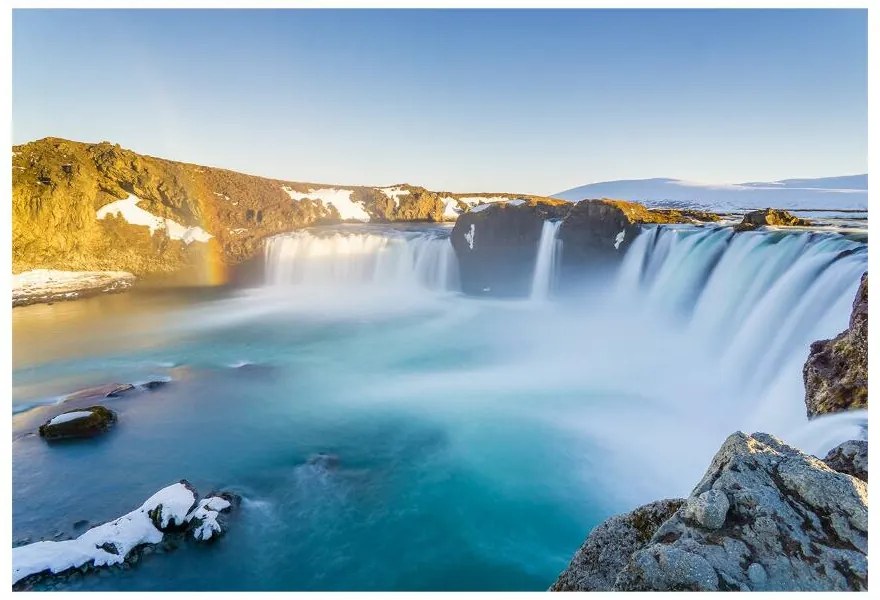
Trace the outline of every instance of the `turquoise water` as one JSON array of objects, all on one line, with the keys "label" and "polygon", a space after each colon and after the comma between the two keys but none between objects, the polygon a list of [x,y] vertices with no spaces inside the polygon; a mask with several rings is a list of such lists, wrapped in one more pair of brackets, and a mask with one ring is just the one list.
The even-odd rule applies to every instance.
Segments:
[{"label": "turquoise water", "polygon": [[[709,319],[693,277],[656,276],[670,291],[656,306],[645,304],[657,291],[630,289],[639,274],[630,272],[565,298],[540,302],[476,300],[430,285],[413,285],[396,265],[393,280],[354,277],[349,267],[341,280],[301,281],[258,289],[135,293],[17,309],[13,313],[13,539],[21,542],[79,535],[73,524],[83,518],[95,525],[130,511],[164,485],[186,477],[204,494],[214,489],[232,490],[245,498],[224,539],[210,546],[184,544],[170,555],[147,555],[134,568],[80,577],[60,584],[72,590],[546,590],[593,526],[608,516],[656,498],[688,494],[723,439],[736,428],[771,431],[797,443],[829,444],[809,436],[798,375],[810,341],[842,330],[866,259],[866,246],[833,236],[792,241],[805,246],[753,295],[754,311],[762,311],[762,301],[796,306],[781,349],[775,353],[762,389],[745,394],[739,365],[718,359],[733,348],[746,356],[776,340],[750,311],[729,331],[731,312],[718,307],[719,322]],[[107,401],[119,415],[119,425],[105,436],[80,443],[49,445],[27,432],[28,407],[52,402],[58,395],[106,382],[141,381],[169,377],[169,385]],[[747,270],[768,263],[758,256],[721,273],[723,262],[701,281],[711,298],[737,286],[725,277],[757,278]],[[652,244],[671,255],[726,242],[722,234],[692,245],[691,232]],[[298,239],[295,261],[309,255],[351,263],[351,254],[334,254],[339,242],[320,241],[321,253]],[[777,252],[778,237],[756,239],[740,253]],[[334,453],[341,463],[333,470],[308,463],[315,453]],[[397,252],[371,240],[363,252]],[[838,260],[842,248],[855,251]]]}]

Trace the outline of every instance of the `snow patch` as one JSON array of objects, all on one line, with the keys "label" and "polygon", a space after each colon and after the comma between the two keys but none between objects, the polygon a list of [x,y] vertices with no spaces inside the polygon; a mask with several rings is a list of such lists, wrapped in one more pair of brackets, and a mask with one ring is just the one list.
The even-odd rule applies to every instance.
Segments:
[{"label": "snow patch", "polygon": [[199,523],[192,532],[195,539],[201,541],[206,541],[212,538],[216,534],[222,533],[222,528],[218,520],[219,513],[231,507],[231,503],[223,498],[215,496],[201,500],[198,505],[186,518],[187,522],[194,520]]},{"label": "snow patch", "polygon": [[84,418],[90,417],[93,413],[90,411],[74,411],[72,412],[64,413],[55,417],[48,422],[48,425],[56,425]]},{"label": "snow patch", "polygon": [[248,229],[246,228],[238,228],[234,229],[229,229],[230,233],[237,235],[239,235],[248,231]]},{"label": "snow patch", "polygon": [[464,235],[465,239],[468,244],[470,249],[473,250],[474,246],[475,232],[475,224],[471,224],[469,232]]},{"label": "snow patch", "polygon": [[399,206],[400,198],[403,196],[407,196],[411,193],[406,189],[402,187],[398,186],[393,186],[395,187],[378,188],[385,196],[394,201],[395,206]]},{"label": "snow patch", "polygon": [[222,198],[226,200],[230,200],[230,198],[228,195],[218,192],[213,192],[214,195]]},{"label": "snow patch", "polygon": [[615,249],[619,249],[619,247],[624,240],[625,236],[625,230],[622,230],[616,235],[614,245]]},{"label": "snow patch", "polygon": [[512,206],[518,206],[526,203],[526,200],[521,198],[520,198],[512,200],[507,203]]},{"label": "snow patch", "polygon": [[309,189],[309,191],[304,193],[292,189],[287,186],[282,186],[282,189],[292,200],[299,201],[306,199],[317,199],[328,205],[333,205],[339,213],[342,219],[350,219],[364,221],[370,221],[370,216],[359,203],[355,202],[351,199],[352,190],[347,190],[336,188]]},{"label": "snow patch", "polygon": [[492,206],[491,204],[479,204],[481,205],[473,206],[470,210],[470,212],[475,213],[480,212]]},{"label": "snow patch", "polygon": [[104,219],[109,215],[121,216],[124,220],[133,225],[146,226],[150,229],[151,236],[158,229],[164,230],[170,239],[183,241],[187,245],[193,242],[205,242],[214,237],[199,227],[186,227],[172,220],[154,215],[138,206],[140,199],[132,194],[128,198],[113,202],[101,208],[96,212],[96,216],[99,220]]},{"label": "snow patch", "polygon": [[12,276],[12,292],[13,306],[24,303],[57,297],[68,297],[79,292],[100,289],[104,291],[115,291],[126,289],[132,285],[135,279],[134,275],[128,272],[120,271],[67,271],[43,269],[37,269],[20,273]]}]

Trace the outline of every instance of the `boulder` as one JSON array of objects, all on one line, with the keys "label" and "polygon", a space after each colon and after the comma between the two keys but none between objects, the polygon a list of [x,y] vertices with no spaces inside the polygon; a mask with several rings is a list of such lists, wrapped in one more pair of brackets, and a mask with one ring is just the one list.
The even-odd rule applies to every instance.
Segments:
[{"label": "boulder", "polygon": [[866,407],[868,402],[867,384],[868,380],[868,277],[866,272],[862,277],[854,302],[848,328],[833,339],[816,341],[811,345],[809,355],[803,369],[808,417],[812,418],[819,415]]},{"label": "boulder", "polygon": [[550,591],[599,591],[612,589],[618,572],[625,566],[631,555],[649,541],[659,526],[675,513],[685,502],[681,499],[670,499],[657,501],[641,507],[623,515],[613,516],[602,523],[592,531],[575,555],[570,564],[560,575],[555,583],[551,586]]},{"label": "boulder", "polygon": [[798,218],[787,211],[778,209],[768,208],[749,212],[745,214],[740,224],[735,227],[738,231],[746,231],[755,229],[764,226],[808,226],[812,224],[809,220]]},{"label": "boulder", "polygon": [[562,219],[572,206],[565,201],[547,202],[524,202],[518,203],[496,203],[483,205],[462,215],[458,218],[451,234],[451,242],[458,258],[461,287],[464,293],[476,295],[511,296],[524,296],[529,293],[542,229],[545,220]]},{"label": "boulder", "polygon": [[96,405],[90,407],[68,411],[60,414],[45,422],[39,429],[39,435],[47,440],[54,440],[91,437],[106,432],[116,423],[117,417],[115,412],[103,406]]},{"label": "boulder", "polygon": [[[738,431],[726,440],[689,498],[654,530],[649,540],[641,544],[624,560],[602,561],[601,556],[633,548],[631,538],[607,535],[588,552],[579,552],[552,589],[591,589],[636,591],[659,590],[719,591],[724,590],[867,590],[867,486],[863,481],[831,469],[825,463],[794,448],[769,435],[758,433],[749,436]],[[593,574],[582,587],[569,574],[574,572]],[[600,527],[613,531],[607,522]]]},{"label": "boulder", "polygon": [[864,440],[849,440],[832,449],[823,460],[828,466],[836,471],[848,474],[868,483],[868,442]]}]

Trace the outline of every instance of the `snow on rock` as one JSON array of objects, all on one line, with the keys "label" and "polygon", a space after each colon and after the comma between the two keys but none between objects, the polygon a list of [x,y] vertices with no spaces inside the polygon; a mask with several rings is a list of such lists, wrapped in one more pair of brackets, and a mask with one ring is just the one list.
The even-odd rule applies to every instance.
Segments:
[{"label": "snow on rock", "polygon": [[231,510],[237,497],[230,494],[218,494],[197,502],[197,494],[187,481],[183,480],[159,490],[138,508],[110,522],[94,527],[75,539],[59,541],[43,541],[12,548],[13,585],[30,576],[41,574],[59,574],[70,569],[85,567],[93,568],[116,565],[124,562],[135,549],[141,546],[161,543],[168,534],[184,528],[198,541],[207,541],[222,533],[219,513]]},{"label": "snow on rock", "polygon": [[394,187],[378,188],[385,196],[394,201],[395,206],[399,206],[400,198],[411,194],[407,189],[399,186],[392,186]]},{"label": "snow on rock", "polygon": [[622,230],[616,235],[614,245],[615,249],[619,249],[620,245],[624,241],[625,237],[625,230]]},{"label": "snow on rock", "polygon": [[470,211],[471,212],[475,213],[480,212],[490,207],[492,205],[490,204],[481,204],[471,208]]},{"label": "snow on rock", "polygon": [[521,198],[517,198],[508,202],[509,205],[514,206],[519,206],[526,203],[526,200]]},{"label": "snow on rock", "polygon": [[213,192],[214,195],[222,198],[226,200],[230,200],[230,198],[228,195],[218,192]]},{"label": "snow on rock", "polygon": [[128,198],[113,202],[99,209],[96,213],[97,219],[104,219],[109,215],[115,215],[120,216],[129,223],[134,225],[147,226],[150,230],[151,235],[160,229],[164,230],[170,239],[183,241],[187,245],[193,242],[206,242],[214,236],[199,227],[187,227],[172,220],[154,215],[138,206],[140,199],[132,194]]},{"label": "snow on rock", "polygon": [[135,277],[132,273],[121,271],[67,271],[43,269],[37,269],[12,275],[12,302],[15,306],[76,297],[83,293],[112,292],[127,289],[134,283]]},{"label": "snow on rock", "polygon": [[221,524],[218,520],[219,514],[232,508],[232,503],[223,497],[217,496],[213,496],[199,501],[198,505],[186,518],[188,522],[193,522],[192,536],[199,541],[207,541],[223,532]]},{"label": "snow on rock", "polygon": [[56,425],[79,419],[90,417],[93,413],[90,411],[71,411],[73,412],[64,413],[50,420],[47,424],[50,425]]},{"label": "snow on rock", "polygon": [[475,224],[471,224],[470,227],[469,232],[464,235],[465,239],[468,244],[470,249],[473,250],[474,246],[475,230]]},{"label": "snow on rock", "polygon": [[287,186],[282,186],[282,189],[292,200],[299,201],[306,199],[314,199],[319,200],[328,205],[333,205],[339,213],[341,218],[345,220],[352,220],[369,221],[370,217],[361,204],[354,201],[351,198],[353,191],[344,189],[334,188],[328,188],[314,189],[310,188],[308,192],[299,192]]},{"label": "snow on rock", "polygon": [[[41,541],[12,549],[13,584],[28,576],[43,572],[60,573],[66,570],[90,564],[95,567],[108,566],[122,563],[133,549],[144,544],[157,544],[163,540],[163,533],[156,525],[156,519],[166,526],[171,523],[184,523],[188,511],[195,502],[195,495],[184,481],[164,488],[152,496],[139,508],[113,521],[90,529],[76,539],[60,541]],[[158,519],[152,518],[158,514]]]}]

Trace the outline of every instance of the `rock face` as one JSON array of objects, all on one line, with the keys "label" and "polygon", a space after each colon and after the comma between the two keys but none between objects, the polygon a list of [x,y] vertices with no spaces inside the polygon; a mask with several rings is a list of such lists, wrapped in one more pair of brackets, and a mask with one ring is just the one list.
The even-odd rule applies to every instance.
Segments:
[{"label": "rock face", "polygon": [[841,444],[830,451],[823,460],[833,470],[853,476],[867,483],[868,479],[868,442],[864,440],[851,440]]},{"label": "rock face", "polygon": [[[867,590],[867,487],[863,481],[835,471],[816,458],[807,455],[769,435],[735,433],[726,440],[689,498],[662,524],[622,562],[618,559],[602,562],[601,557],[615,552],[618,544],[628,552],[633,546],[632,537],[597,536],[591,552],[579,552],[552,589],[653,590]],[[619,519],[651,509],[651,504]],[[620,529],[605,522],[605,532]],[[582,580],[597,587],[576,587]],[[579,578],[578,573],[592,573],[590,579]]]},{"label": "rock face", "polygon": [[496,296],[524,296],[529,293],[537,254],[537,248],[545,220],[562,219],[572,206],[565,201],[542,202],[526,202],[520,203],[498,203],[487,205],[483,209],[467,213],[459,217],[451,234],[451,242],[458,258],[460,281],[464,293],[479,295],[488,294]]},{"label": "rock face", "polygon": [[144,548],[164,543],[169,536],[190,536],[199,543],[215,539],[225,531],[225,514],[240,505],[240,498],[230,493],[214,493],[199,501],[197,491],[185,479],[158,491],[138,508],[110,522],[92,528],[75,539],[56,541],[42,541],[12,548],[13,590],[27,590],[45,578],[62,577],[77,570],[85,571],[133,562]]},{"label": "rock face", "polygon": [[746,213],[740,223],[735,228],[740,231],[752,230],[764,226],[807,226],[812,225],[810,221],[796,217],[787,211],[778,209],[767,208]]},{"label": "rock face", "polygon": [[39,427],[39,435],[47,440],[54,440],[92,437],[108,431],[118,420],[115,412],[103,406],[97,405],[89,407],[65,412],[49,420]]},{"label": "rock face", "polygon": [[606,199],[583,200],[575,205],[558,201],[524,201],[495,204],[482,209],[478,207],[458,219],[451,238],[458,258],[463,291],[470,294],[488,294],[502,296],[525,296],[529,292],[535,265],[539,240],[545,220],[562,220],[556,238],[563,243],[559,266],[561,279],[568,280],[582,276],[590,268],[601,269],[616,265],[639,232],[642,224],[693,223],[718,219],[717,215],[697,211],[651,210],[638,203]]},{"label": "rock face", "polygon": [[612,517],[595,528],[575,555],[568,567],[551,587],[550,591],[600,591],[613,589],[617,573],[624,568],[633,553],[645,545],[660,525],[672,516],[685,502],[681,499],[671,499],[658,501],[638,508],[629,513]]},{"label": "rock face", "polygon": [[814,342],[811,346],[809,355],[803,369],[807,412],[810,418],[823,414],[866,407],[868,400],[867,384],[868,380],[868,275],[864,273],[853,306],[848,328],[833,339]]}]

